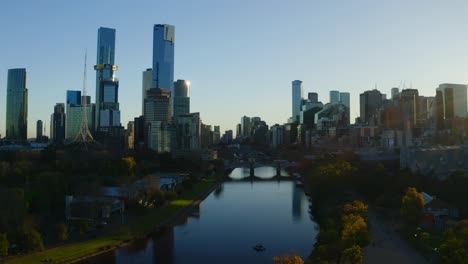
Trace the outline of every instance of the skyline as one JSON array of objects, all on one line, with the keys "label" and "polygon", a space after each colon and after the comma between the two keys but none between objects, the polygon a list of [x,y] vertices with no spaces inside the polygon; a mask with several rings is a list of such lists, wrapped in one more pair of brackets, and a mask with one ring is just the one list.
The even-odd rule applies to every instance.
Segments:
[{"label": "skyline", "polygon": [[[4,29],[9,41],[0,43],[0,133],[5,136],[7,70],[13,68],[26,68],[29,98],[28,137],[35,136],[37,120],[42,120],[49,136],[50,116],[56,103],[65,103],[67,90],[81,90],[83,53],[86,48],[91,59],[96,56],[97,31],[99,27],[116,28],[116,47],[115,64],[119,66],[119,97],[123,126],[141,114],[142,71],[152,66],[153,24],[170,24],[176,27],[177,47],[175,53],[174,80],[182,79],[191,81],[191,112],[200,112],[203,123],[221,126],[222,131],[234,129],[242,116],[259,116],[270,125],[286,122],[291,113],[291,80],[303,80],[304,94],[317,91],[320,101],[327,103],[330,89],[351,93],[351,122],[359,113],[359,94],[376,87],[389,98],[390,90],[406,80],[406,85],[419,90],[421,95],[432,96],[440,83],[468,83],[468,49],[468,39],[463,33],[468,22],[464,15],[468,3],[456,2],[450,5],[434,2],[421,5],[422,1],[414,3],[373,3],[366,1],[338,4],[318,4],[298,0],[294,6],[270,0],[267,6],[264,1],[231,3],[208,1],[202,3],[158,4],[147,2],[137,7],[118,1],[112,11],[116,19],[109,24],[101,23],[102,11],[108,7],[104,4],[91,2],[66,4],[56,1],[41,3],[29,3],[27,7],[23,6],[27,1],[19,3],[5,4],[7,13],[0,17],[0,21],[6,24],[14,18],[18,26]],[[94,71],[90,62],[88,66],[88,93],[95,103]],[[75,12],[55,12],[64,7]],[[437,15],[451,13],[439,21]],[[138,12],[128,12],[130,5]]]}]

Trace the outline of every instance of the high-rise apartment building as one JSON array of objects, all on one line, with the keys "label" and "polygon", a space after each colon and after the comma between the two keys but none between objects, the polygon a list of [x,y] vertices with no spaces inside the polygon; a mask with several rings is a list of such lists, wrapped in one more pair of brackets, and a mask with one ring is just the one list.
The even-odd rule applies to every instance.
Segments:
[{"label": "high-rise apartment building", "polygon": [[96,94],[95,127],[94,127],[96,136],[100,140],[107,140],[108,137],[123,137],[123,128],[120,121],[120,114],[118,96],[119,81],[115,77],[115,72],[118,68],[115,64],[115,39],[116,33],[115,29],[101,27],[98,29],[97,56],[96,64],[94,67],[96,71]]},{"label": "high-rise apartment building", "polygon": [[153,70],[152,78],[152,88],[163,88],[167,89],[173,94],[174,70],[174,54],[175,32],[175,27],[171,25],[161,24],[155,24],[153,30],[153,63],[152,72]]},{"label": "high-rise apartment building", "polygon": [[303,88],[302,83],[304,83],[300,80],[296,80],[292,81],[292,118],[294,122],[298,122],[299,120],[301,107],[303,96]]},{"label": "high-rise apartment building", "polygon": [[26,87],[26,69],[22,68],[8,70],[7,91],[7,95],[6,124],[6,138],[9,140],[14,140],[25,141],[27,138],[27,129],[28,107],[28,90]]},{"label": "high-rise apartment building", "polygon": [[173,108],[174,112],[173,111],[173,116],[176,117],[179,115],[183,115],[191,113],[190,112],[190,99],[189,95],[190,91],[190,82],[186,80],[177,80],[174,84],[174,92],[173,94],[174,98],[173,100],[174,104]]},{"label": "high-rise apartment building", "polygon": [[54,111],[52,115],[51,114],[50,129],[50,137],[52,141],[53,142],[57,144],[62,144],[65,138],[65,124],[66,120],[65,109],[65,105],[62,103],[57,103],[54,107]]},{"label": "high-rise apartment building", "polygon": [[158,88],[148,90],[146,99],[145,100],[145,111],[144,115],[146,134],[146,141],[147,147],[157,152],[171,152],[171,134],[172,130],[171,123],[171,104],[172,100],[170,91],[168,89]]}]

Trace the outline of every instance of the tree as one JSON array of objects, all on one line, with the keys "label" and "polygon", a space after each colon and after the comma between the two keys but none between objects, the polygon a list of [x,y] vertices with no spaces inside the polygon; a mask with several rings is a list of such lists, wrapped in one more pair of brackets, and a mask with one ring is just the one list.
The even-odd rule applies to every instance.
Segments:
[{"label": "tree", "polygon": [[8,251],[9,243],[7,239],[7,235],[3,233],[0,233],[0,257],[6,257],[8,255]]},{"label": "tree", "polygon": [[277,256],[273,257],[273,263],[276,264],[304,264],[304,262],[300,256],[294,255],[288,256],[290,255],[286,255],[284,256]]},{"label": "tree", "polygon": [[23,224],[18,231],[18,233],[20,240],[26,249],[30,251],[42,251],[44,248],[42,238],[39,232],[33,228],[26,224]]},{"label": "tree", "polygon": [[463,263],[468,263],[468,220],[462,220],[457,223],[453,229],[449,229],[446,234],[444,241],[440,248],[440,254],[442,263],[452,263],[456,264]]},{"label": "tree", "polygon": [[361,247],[357,245],[355,245],[351,247],[346,249],[342,252],[342,256],[344,261],[344,263],[354,264],[358,264],[362,263],[363,259],[362,253],[361,251]]},{"label": "tree", "polygon": [[342,231],[341,238],[345,245],[350,246],[355,245],[366,246],[369,242],[369,237],[368,228],[366,223],[364,219],[359,215],[355,215],[351,214],[352,215],[347,215],[343,216],[343,227]]},{"label": "tree", "polygon": [[406,192],[402,199],[402,206],[400,210],[401,215],[406,222],[410,225],[415,225],[419,223],[421,215],[423,211],[424,205],[424,200],[422,195],[413,187],[409,187]]},{"label": "tree", "polygon": [[57,224],[55,230],[56,232],[56,236],[58,240],[63,241],[68,240],[68,230],[67,226],[63,223],[58,223],[60,224]]},{"label": "tree", "polygon": [[121,159],[121,165],[124,171],[125,171],[127,176],[131,176],[134,174],[136,166],[136,162],[134,158],[135,157],[125,157]]},{"label": "tree", "polygon": [[357,200],[351,203],[345,204],[343,207],[343,212],[346,214],[354,214],[359,215],[364,218],[367,218],[368,212],[368,206],[361,201],[357,201]]}]

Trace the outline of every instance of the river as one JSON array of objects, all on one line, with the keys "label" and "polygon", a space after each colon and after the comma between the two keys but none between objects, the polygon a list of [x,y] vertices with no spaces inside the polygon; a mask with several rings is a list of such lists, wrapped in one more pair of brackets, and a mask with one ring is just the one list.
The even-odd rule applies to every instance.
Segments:
[{"label": "river", "polygon": [[[204,200],[196,210],[180,223],[148,239],[136,241],[128,246],[117,249],[93,259],[87,260],[86,263],[145,263],[168,264],[212,263],[237,264],[251,264],[272,263],[272,257],[277,255],[292,254],[297,254],[305,259],[312,251],[318,231],[316,223],[312,221],[308,212],[309,208],[309,201],[302,189],[296,187],[293,181],[234,181],[224,183]],[[276,175],[276,169],[272,167],[261,167],[255,169],[255,175],[262,178],[268,178]],[[233,179],[240,179],[249,175],[249,169],[237,168],[230,174]],[[253,251],[253,246],[259,243],[263,244],[266,250],[262,252]],[[281,174],[285,176],[284,170]]]}]

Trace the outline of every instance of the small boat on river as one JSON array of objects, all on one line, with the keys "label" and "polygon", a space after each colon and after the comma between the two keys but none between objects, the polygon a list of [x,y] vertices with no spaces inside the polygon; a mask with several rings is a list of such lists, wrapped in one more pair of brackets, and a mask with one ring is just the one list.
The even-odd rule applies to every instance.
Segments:
[{"label": "small boat on river", "polygon": [[266,249],[262,244],[258,244],[254,246],[253,249],[258,252],[265,251]]}]

